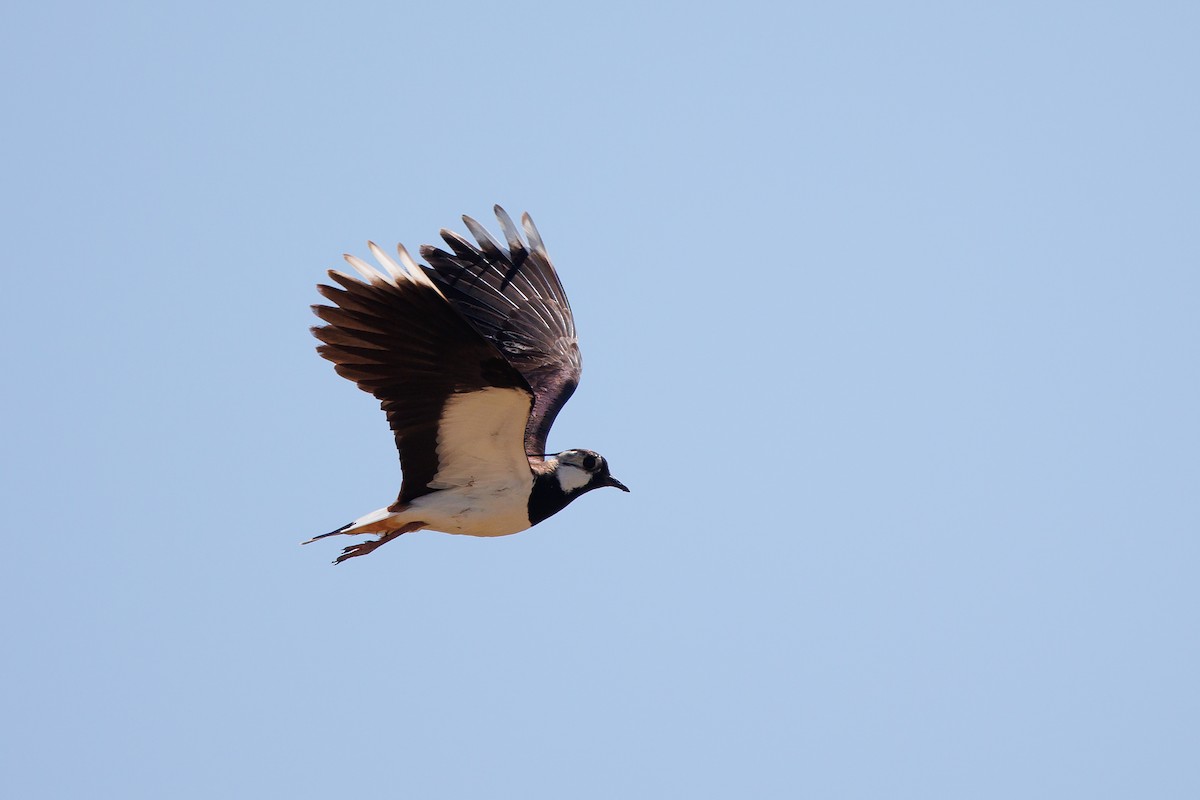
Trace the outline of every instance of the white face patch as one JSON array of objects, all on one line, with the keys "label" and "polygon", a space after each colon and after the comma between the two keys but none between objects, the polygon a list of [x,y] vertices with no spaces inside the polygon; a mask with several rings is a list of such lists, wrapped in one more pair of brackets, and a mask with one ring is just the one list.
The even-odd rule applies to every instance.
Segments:
[{"label": "white face patch", "polygon": [[564,492],[569,492],[581,488],[590,482],[592,475],[583,469],[573,466],[560,464],[555,474],[560,486]]}]

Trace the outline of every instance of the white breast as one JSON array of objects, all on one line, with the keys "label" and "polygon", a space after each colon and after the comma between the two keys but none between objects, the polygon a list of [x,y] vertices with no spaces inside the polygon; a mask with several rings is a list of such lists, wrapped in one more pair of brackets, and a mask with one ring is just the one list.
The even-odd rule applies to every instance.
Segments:
[{"label": "white breast", "polygon": [[522,531],[530,527],[528,515],[528,499],[532,486],[532,478],[527,485],[520,487],[506,487],[495,490],[482,487],[437,492],[417,498],[404,512],[404,518],[424,520],[426,528],[447,533],[487,537],[508,535]]}]

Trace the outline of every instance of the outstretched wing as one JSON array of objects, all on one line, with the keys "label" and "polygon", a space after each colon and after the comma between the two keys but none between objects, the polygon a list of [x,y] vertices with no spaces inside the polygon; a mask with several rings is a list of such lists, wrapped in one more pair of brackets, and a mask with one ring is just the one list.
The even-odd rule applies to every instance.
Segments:
[{"label": "outstretched wing", "polygon": [[528,214],[521,216],[529,247],[506,212],[498,204],[494,209],[507,243],[507,252],[478,222],[464,215],[463,219],[478,245],[453,232],[442,230],[441,235],[453,253],[428,245],[421,247],[421,254],[432,266],[424,270],[459,312],[520,372],[534,392],[534,404],[525,433],[525,449],[530,456],[544,455],[547,436],[557,414],[579,384],[582,363],[573,317],[567,298],[537,230]]},{"label": "outstretched wing", "polygon": [[337,372],[380,400],[399,448],[403,477],[397,507],[434,490],[502,475],[528,480],[529,466],[522,443],[534,394],[524,377],[450,305],[443,293],[400,246],[401,267],[372,243],[369,248],[386,271],[380,272],[351,255],[345,258],[362,276],[362,280],[331,269],[328,274],[341,288],[320,284],[317,290],[335,306],[315,305],[312,309],[327,325],[312,328],[314,335],[323,342],[317,352],[334,363]]}]

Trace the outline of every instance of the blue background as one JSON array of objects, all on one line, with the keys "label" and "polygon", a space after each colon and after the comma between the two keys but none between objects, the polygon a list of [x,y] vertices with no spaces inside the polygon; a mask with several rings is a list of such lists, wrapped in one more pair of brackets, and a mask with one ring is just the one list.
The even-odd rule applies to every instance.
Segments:
[{"label": "blue background", "polygon": [[[1194,3],[853,3],[780,5],[753,1],[721,6],[685,4],[29,4],[9,9],[3,27],[4,429],[0,794],[13,798],[414,797],[1194,798],[1200,795],[1199,415],[1200,13]],[[549,444],[599,449],[634,493],[595,492],[531,532],[491,541],[421,532],[335,569],[336,543],[296,544],[393,500],[400,478],[391,438],[377,406],[313,353],[313,284],[368,240],[415,247],[468,213],[488,224],[492,203],[533,213],[568,289],[582,336],[586,374]]]}]

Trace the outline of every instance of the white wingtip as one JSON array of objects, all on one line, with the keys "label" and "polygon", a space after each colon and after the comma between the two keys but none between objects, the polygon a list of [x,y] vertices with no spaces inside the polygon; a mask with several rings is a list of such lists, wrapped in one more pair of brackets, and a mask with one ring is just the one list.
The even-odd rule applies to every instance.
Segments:
[{"label": "white wingtip", "polygon": [[378,268],[351,254],[344,254],[345,261],[350,264],[366,283],[371,284],[382,282],[398,288],[402,282],[425,286],[442,295],[441,290],[428,276],[424,270],[411,256],[402,244],[397,246],[399,264],[373,242],[368,242],[368,248],[382,268]]},{"label": "white wingtip", "polygon": [[389,282],[394,286],[399,286],[398,282],[407,279],[404,273],[398,264],[391,259],[386,253],[373,242],[369,241],[368,247],[378,263],[386,269]]},{"label": "white wingtip", "polygon": [[529,241],[531,248],[545,258],[549,258],[541,236],[528,212],[522,214],[521,220],[527,237]]},{"label": "white wingtip", "polygon": [[400,260],[404,267],[410,274],[423,273],[419,266],[406,249],[403,244],[397,244],[397,250]]},{"label": "white wingtip", "polygon": [[418,263],[415,261],[402,244],[397,244],[397,250],[401,263],[403,264],[408,276],[408,279],[415,283],[431,288],[440,295],[443,295],[439,287],[432,281]]},{"label": "white wingtip", "polygon": [[503,208],[497,204],[493,210],[500,223],[503,234],[510,248],[510,253],[514,254],[526,249],[524,244],[516,227],[511,218]]},{"label": "white wingtip", "polygon": [[462,218],[465,224],[478,243],[479,247],[484,250],[490,249],[499,252],[503,252],[499,244],[481,224],[469,216],[463,214]]},{"label": "white wingtip", "polygon": [[383,276],[362,260],[350,254],[344,254],[344,258],[368,284],[374,283],[376,280],[383,279]]}]

